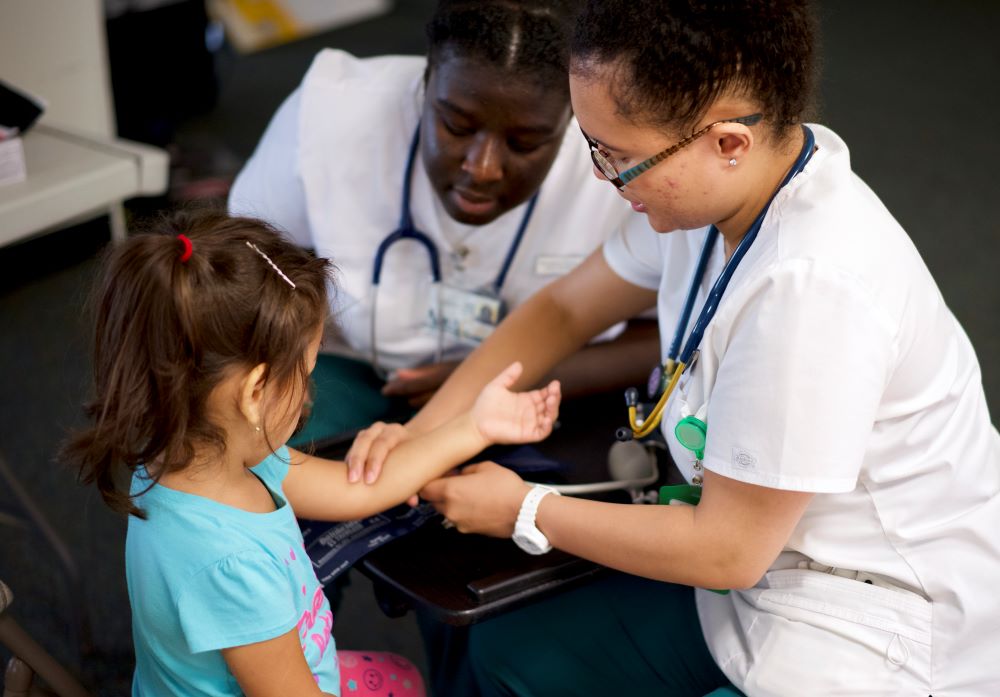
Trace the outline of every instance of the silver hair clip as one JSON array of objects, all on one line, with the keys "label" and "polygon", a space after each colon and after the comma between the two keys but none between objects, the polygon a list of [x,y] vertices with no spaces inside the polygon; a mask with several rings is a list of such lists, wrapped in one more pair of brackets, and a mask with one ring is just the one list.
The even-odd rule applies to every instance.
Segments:
[{"label": "silver hair clip", "polygon": [[268,263],[280,277],[294,289],[296,288],[296,284],[262,251],[254,244],[247,240],[245,243]]}]

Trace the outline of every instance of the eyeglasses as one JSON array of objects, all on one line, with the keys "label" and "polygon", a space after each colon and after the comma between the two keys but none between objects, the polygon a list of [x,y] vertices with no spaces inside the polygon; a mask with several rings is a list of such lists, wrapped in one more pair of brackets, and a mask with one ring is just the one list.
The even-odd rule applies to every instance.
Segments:
[{"label": "eyeglasses", "polygon": [[763,114],[757,113],[748,116],[718,120],[707,125],[670,147],[620,173],[614,163],[610,155],[602,148],[600,144],[581,130],[590,148],[593,163],[608,181],[621,191],[627,184],[654,166],[707,133],[715,126],[724,123],[737,123],[749,126],[757,125],[763,118]]}]

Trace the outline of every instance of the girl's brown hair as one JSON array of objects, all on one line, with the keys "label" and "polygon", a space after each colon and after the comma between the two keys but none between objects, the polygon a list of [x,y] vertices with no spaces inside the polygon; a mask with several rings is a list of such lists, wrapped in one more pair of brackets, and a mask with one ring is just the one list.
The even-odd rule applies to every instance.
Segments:
[{"label": "girl's brown hair", "polygon": [[[143,232],[109,249],[95,293],[96,321],[94,340],[94,400],[84,408],[93,424],[73,437],[62,454],[78,467],[83,483],[95,483],[111,509],[144,517],[129,493],[128,474],[144,463],[157,463],[155,479],[166,472],[181,470],[192,461],[196,445],[225,449],[224,433],[205,416],[208,395],[232,369],[251,369],[258,364],[266,365],[265,380],[285,390],[307,382],[306,350],[326,316],[331,264],[292,244],[262,220],[229,217],[223,213],[183,211],[162,217]],[[180,234],[190,240],[191,256],[183,261],[187,246]],[[273,268],[261,254],[265,254],[282,273]]]}]

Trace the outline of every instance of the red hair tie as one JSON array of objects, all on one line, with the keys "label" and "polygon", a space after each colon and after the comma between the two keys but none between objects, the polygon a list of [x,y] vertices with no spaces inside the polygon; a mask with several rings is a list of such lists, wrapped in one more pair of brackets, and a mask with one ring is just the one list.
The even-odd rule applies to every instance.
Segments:
[{"label": "red hair tie", "polygon": [[178,234],[177,237],[183,244],[184,250],[180,257],[180,263],[186,263],[191,258],[193,251],[193,246],[191,241],[185,234]]}]

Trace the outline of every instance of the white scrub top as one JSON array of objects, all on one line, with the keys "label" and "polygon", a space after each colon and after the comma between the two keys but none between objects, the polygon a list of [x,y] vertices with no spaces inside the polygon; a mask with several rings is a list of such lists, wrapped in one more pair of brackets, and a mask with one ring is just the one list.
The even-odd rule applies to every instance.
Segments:
[{"label": "white scrub top", "polygon": [[[398,226],[401,210],[402,183],[408,152],[422,109],[425,58],[393,56],[359,59],[339,50],[325,50],[317,55],[301,86],[279,108],[251,159],[236,179],[229,200],[230,213],[263,218],[291,234],[296,241],[333,260],[338,269],[333,312],[348,346],[346,352],[369,359],[373,263],[377,246]],[[606,185],[594,178],[588,151],[574,120],[569,124],[563,144],[540,190],[539,200],[500,294],[509,310],[596,250],[628,217],[631,209]],[[469,290],[493,285],[524,215],[526,202],[487,225],[469,226],[450,218],[433,190],[418,151],[412,180],[411,209],[415,227],[430,236],[439,250],[444,282]],[[431,288],[429,257],[418,243],[405,240],[392,246],[386,257],[378,297],[377,336],[379,364],[390,369],[413,366],[433,360],[439,337],[425,328]],[[448,340],[446,356],[459,357],[471,349]],[[469,250],[460,271],[453,251],[462,246]]]},{"label": "white scrub top", "polygon": [[[748,695],[906,695],[944,697],[1000,695],[1000,436],[989,420],[977,357],[909,238],[874,194],[852,171],[847,147],[830,129],[811,125],[819,147],[805,169],[777,194],[754,244],[738,268],[702,341],[699,359],[670,401],[662,426],[674,458],[690,483],[698,474],[693,457],[672,434],[685,402],[692,413],[707,404],[707,441],[703,467],[724,476],[767,487],[816,493],[780,557],[755,587],[722,595],[700,590],[696,598],[703,631],[714,658],[733,683]],[[624,279],[659,292],[658,310],[662,336],[671,337],[706,230],[657,234],[638,216],[604,246],[607,263]],[[697,312],[723,263],[720,245],[701,289]]]}]

